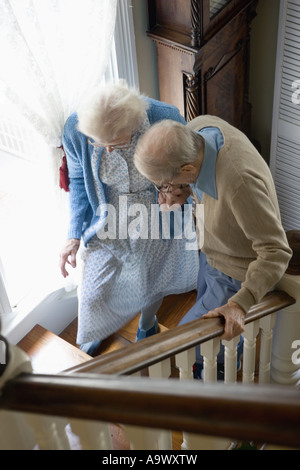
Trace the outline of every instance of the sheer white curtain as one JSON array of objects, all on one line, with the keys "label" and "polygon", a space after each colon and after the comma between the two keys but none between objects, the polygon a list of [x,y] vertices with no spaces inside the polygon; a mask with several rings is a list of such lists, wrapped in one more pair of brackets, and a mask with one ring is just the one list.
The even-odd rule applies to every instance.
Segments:
[{"label": "sheer white curtain", "polygon": [[[15,202],[13,214],[10,206],[6,213],[2,229],[4,242],[0,249],[4,266],[9,270],[7,277],[22,284],[32,286],[36,289],[51,289],[59,287],[61,282],[58,271],[58,254],[65,236],[68,218],[66,194],[58,188],[58,169],[61,163],[62,153],[58,148],[61,144],[63,126],[68,115],[76,109],[80,100],[85,93],[102,81],[108,62],[114,34],[117,0],[0,0],[0,114],[21,117],[40,137],[41,145],[32,165],[18,164],[12,171],[14,175],[14,185],[18,186],[19,194]],[[10,244],[10,251],[4,248]],[[8,158],[7,165],[11,163]]]},{"label": "sheer white curtain", "polygon": [[83,94],[100,82],[106,69],[113,39],[117,0],[0,0],[0,83],[2,94],[10,105],[29,121],[50,147],[55,149],[61,145],[61,136],[64,122],[70,113],[75,110]]}]

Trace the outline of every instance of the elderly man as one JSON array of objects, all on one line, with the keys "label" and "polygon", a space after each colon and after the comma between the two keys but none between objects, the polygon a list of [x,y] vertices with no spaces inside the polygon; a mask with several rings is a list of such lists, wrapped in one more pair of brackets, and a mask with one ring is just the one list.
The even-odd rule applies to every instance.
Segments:
[{"label": "elderly man", "polygon": [[[134,159],[137,169],[154,183],[159,190],[159,202],[170,205],[184,202],[187,196],[186,184],[190,186],[195,196],[204,206],[204,242],[200,256],[197,301],[180,323],[186,323],[201,317],[208,318],[219,316],[226,318],[223,339],[229,340],[243,333],[245,316],[251,306],[260,301],[265,294],[279,281],[286,269],[292,253],[282,226],[274,184],[268,166],[245,135],[221,119],[213,116],[200,116],[186,126],[176,122],[166,121],[154,125],[139,141]],[[225,360],[220,355],[217,362]]]}]

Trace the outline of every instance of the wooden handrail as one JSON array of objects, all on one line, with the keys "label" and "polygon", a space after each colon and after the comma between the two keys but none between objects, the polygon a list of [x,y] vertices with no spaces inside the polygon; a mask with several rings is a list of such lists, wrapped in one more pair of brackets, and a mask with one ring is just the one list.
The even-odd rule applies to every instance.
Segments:
[{"label": "wooden handrail", "polygon": [[226,437],[231,439],[264,442],[286,446],[300,447],[300,392],[292,387],[217,383],[213,384],[204,384],[197,381],[176,381],[176,386],[170,386],[170,380],[154,379],[87,374],[61,375],[54,376],[29,374],[23,374],[5,384],[0,399],[0,409],[49,415],[53,416],[84,419],[151,427],[157,429],[166,429]]},{"label": "wooden handrail", "polygon": [[[192,348],[209,340],[222,335],[224,329],[224,325],[220,317],[213,319],[200,319],[177,327],[166,331],[120,349],[93,359],[81,365],[76,366],[65,371],[67,373],[80,373],[115,374],[125,375],[134,373],[162,360],[169,358],[185,350]],[[282,291],[273,291],[265,296],[262,301],[251,308],[246,317],[246,324],[280,310],[281,309],[294,304],[295,300],[286,293]]]}]

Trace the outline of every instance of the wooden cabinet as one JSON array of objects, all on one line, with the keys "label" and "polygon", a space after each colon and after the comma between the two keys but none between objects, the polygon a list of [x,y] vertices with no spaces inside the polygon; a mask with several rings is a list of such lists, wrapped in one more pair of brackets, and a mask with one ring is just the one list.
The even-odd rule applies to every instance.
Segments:
[{"label": "wooden cabinet", "polygon": [[249,49],[251,22],[254,17],[258,0],[147,0],[149,25],[147,33],[156,44],[159,81],[160,99],[168,103],[176,105],[188,121],[201,114],[210,114],[218,116],[226,120],[249,135],[250,131],[251,107],[248,101],[249,75]]}]

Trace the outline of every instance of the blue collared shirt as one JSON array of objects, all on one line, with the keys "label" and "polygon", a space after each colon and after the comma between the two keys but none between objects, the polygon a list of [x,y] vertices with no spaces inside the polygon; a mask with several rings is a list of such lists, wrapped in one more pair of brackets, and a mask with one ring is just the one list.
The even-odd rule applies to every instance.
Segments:
[{"label": "blue collared shirt", "polygon": [[224,139],[220,129],[213,127],[207,127],[198,132],[205,140],[205,144],[203,160],[197,180],[191,187],[201,202],[204,192],[215,199],[218,199],[215,174],[216,168],[216,164],[218,153],[224,144]]}]

